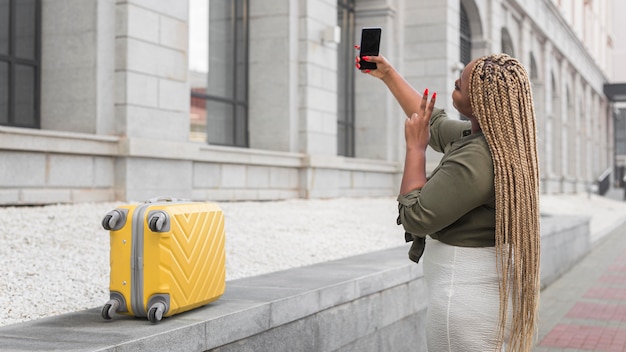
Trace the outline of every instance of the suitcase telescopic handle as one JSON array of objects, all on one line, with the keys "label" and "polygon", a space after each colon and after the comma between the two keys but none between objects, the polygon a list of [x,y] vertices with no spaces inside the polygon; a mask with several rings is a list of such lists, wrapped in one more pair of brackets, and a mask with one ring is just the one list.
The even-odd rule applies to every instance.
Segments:
[{"label": "suitcase telescopic handle", "polygon": [[169,202],[176,202],[180,200],[180,199],[172,197],[156,197],[148,200],[144,203],[150,203]]}]

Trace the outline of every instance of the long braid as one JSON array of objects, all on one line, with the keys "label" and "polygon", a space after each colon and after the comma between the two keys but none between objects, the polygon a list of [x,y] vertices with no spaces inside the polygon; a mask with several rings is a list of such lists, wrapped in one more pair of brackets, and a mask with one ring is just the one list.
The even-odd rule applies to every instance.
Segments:
[{"label": "long braid", "polygon": [[[505,54],[487,56],[477,60],[470,77],[470,94],[472,110],[484,134],[491,151],[494,164],[496,207],[496,241],[497,267],[500,277],[500,305],[498,339],[500,346],[505,342],[509,351],[531,351],[536,328],[540,283],[540,241],[539,218],[539,175],[536,142],[536,128],[532,94],[527,73],[519,61]],[[505,326],[510,318],[511,331],[507,341],[503,341],[505,337]],[[509,302],[511,302],[511,309],[509,317]]]}]

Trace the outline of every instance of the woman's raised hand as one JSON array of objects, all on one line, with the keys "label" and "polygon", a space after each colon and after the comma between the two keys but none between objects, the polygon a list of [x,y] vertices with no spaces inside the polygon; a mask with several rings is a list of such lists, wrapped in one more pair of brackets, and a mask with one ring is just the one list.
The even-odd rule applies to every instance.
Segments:
[{"label": "woman's raised hand", "polygon": [[[369,74],[379,79],[383,79],[388,72],[393,68],[383,55],[378,56],[364,56],[363,60],[370,62],[376,63],[377,67],[376,69],[371,69],[362,70],[361,73]],[[360,70],[360,65],[361,59],[358,54],[355,59],[355,67]],[[354,49],[358,50],[361,48],[356,44]]]}]

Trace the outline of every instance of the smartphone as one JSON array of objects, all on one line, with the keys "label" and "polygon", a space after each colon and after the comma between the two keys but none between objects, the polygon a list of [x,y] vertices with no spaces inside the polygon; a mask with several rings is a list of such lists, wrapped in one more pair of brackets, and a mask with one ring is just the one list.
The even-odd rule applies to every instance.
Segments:
[{"label": "smartphone", "polygon": [[379,56],[380,42],[382,29],[379,27],[363,27],[361,33],[361,40],[359,57],[361,58],[360,65],[360,70],[372,69],[376,69],[377,67],[375,63],[369,62],[362,60],[363,56]]}]

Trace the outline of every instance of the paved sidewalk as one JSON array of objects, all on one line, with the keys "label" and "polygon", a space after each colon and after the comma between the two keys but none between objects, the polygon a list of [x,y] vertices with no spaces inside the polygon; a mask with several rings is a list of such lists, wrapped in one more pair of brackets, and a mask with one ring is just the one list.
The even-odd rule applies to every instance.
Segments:
[{"label": "paved sidewalk", "polygon": [[626,351],[626,226],[619,226],[595,244],[591,252],[566,274],[542,291],[539,319],[539,336],[537,347],[532,350],[537,352],[556,351]]}]

